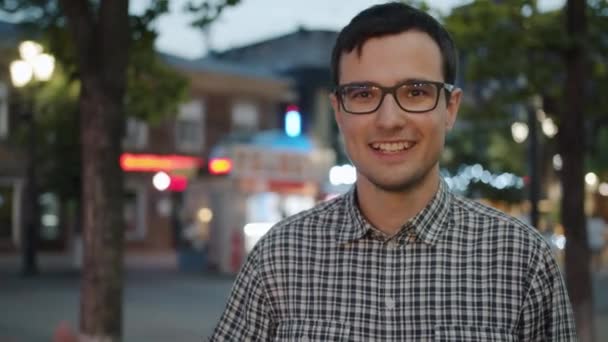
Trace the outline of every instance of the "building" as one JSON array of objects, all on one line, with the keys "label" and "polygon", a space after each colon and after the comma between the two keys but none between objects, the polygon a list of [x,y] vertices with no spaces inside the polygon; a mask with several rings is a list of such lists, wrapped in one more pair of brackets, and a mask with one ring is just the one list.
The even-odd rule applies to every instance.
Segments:
[{"label": "building", "polygon": [[24,151],[20,149],[11,137],[11,133],[20,122],[20,118],[15,107],[11,105],[11,91],[10,78],[7,67],[14,53],[11,52],[22,35],[15,25],[0,22],[0,66],[3,66],[0,72],[0,251],[7,250],[14,250],[14,245],[16,241],[14,232],[19,230],[20,213],[19,213],[21,196],[23,189],[23,177],[25,169],[25,158]]},{"label": "building", "polygon": [[270,39],[220,52],[214,52],[203,59],[220,60],[270,70],[275,73],[293,80],[298,99],[297,104],[300,108],[303,119],[303,128],[304,132],[335,151],[338,162],[345,163],[347,159],[344,153],[328,97],[333,86],[330,71],[331,53],[338,33],[334,31],[320,30],[312,30],[301,28],[293,32]]},{"label": "building", "polygon": [[[125,203],[124,212],[127,229],[126,235],[128,249],[134,251],[162,251],[173,250],[178,244],[179,235],[176,229],[178,225],[174,209],[175,195],[155,189],[152,182],[155,172],[163,170],[167,162],[180,158],[197,163],[179,172],[186,172],[185,177],[198,178],[201,170],[205,170],[211,148],[229,133],[248,133],[278,128],[284,107],[295,99],[292,82],[271,72],[226,62],[205,60],[193,61],[167,55],[160,55],[163,60],[188,78],[191,84],[189,101],[179,106],[179,110],[173,117],[153,126],[129,117],[126,123],[127,131],[123,143],[125,153],[121,158],[125,171]],[[3,71],[0,78],[0,252],[15,253],[20,245],[21,217],[26,154],[15,141],[15,136],[22,125],[15,104],[17,100],[16,91],[11,87],[8,70],[10,59],[0,60]],[[40,248],[67,252],[78,245],[79,237],[78,210],[73,205],[62,203],[53,194],[41,192],[39,197],[42,205],[40,239]],[[14,25],[2,24],[0,28],[3,56],[14,56],[19,36]],[[141,167],[143,162],[149,167],[144,171]]]},{"label": "building", "polygon": [[[179,193],[186,188],[176,189],[177,194],[170,191],[158,191],[153,184],[153,176],[161,170],[192,183],[201,178],[214,178],[205,172],[212,148],[229,134],[243,134],[277,128],[283,105],[293,99],[290,81],[272,74],[231,64],[205,60],[193,61],[163,54],[165,61],[190,80],[190,94],[188,102],[181,104],[175,117],[156,125],[150,125],[132,118],[127,120],[127,134],[124,147],[126,157],[136,164],[144,158],[144,163],[152,163],[142,169],[122,167],[126,171],[125,186],[127,191],[125,200],[125,217],[127,221],[127,237],[130,249],[157,250],[169,250],[179,246],[182,239],[180,234],[182,222],[189,222],[195,219],[181,210],[182,205]],[[188,165],[180,169],[166,169],[165,163],[183,158]],[[151,162],[150,157],[157,159]]]}]

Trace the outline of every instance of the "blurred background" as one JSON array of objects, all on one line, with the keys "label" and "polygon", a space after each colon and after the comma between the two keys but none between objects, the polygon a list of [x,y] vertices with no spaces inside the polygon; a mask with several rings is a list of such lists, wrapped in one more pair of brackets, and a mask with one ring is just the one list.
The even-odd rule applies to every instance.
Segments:
[{"label": "blurred background", "polygon": [[[118,196],[124,243],[104,246],[124,250],[124,341],[197,341],[210,333],[222,311],[234,277],[254,244],[276,222],[349,190],[357,175],[346,156],[327,96],[332,87],[328,60],[338,31],[360,10],[383,1],[259,0],[221,1],[130,1],[128,30],[112,32],[127,36],[129,52],[118,129],[105,131],[117,147],[106,162],[118,165],[123,185]],[[457,84],[466,93],[457,124],[448,137],[442,161],[442,175],[453,191],[495,207],[537,227],[554,251],[566,277],[579,322],[590,321],[578,329],[594,331],[597,341],[608,339],[608,252],[606,248],[608,213],[608,57],[608,3],[602,0],[576,1],[545,0],[483,1],[408,1],[427,10],[447,26],[459,47],[460,67]],[[67,29],[68,11],[54,2],[0,1],[0,258],[0,341],[48,341],[62,320],[78,327],[81,278],[86,250],[84,208],[90,199],[82,194],[89,146],[103,145],[105,140],[96,136],[96,125],[83,120],[83,50]],[[90,41],[89,48],[105,56],[116,52],[103,39]]]}]

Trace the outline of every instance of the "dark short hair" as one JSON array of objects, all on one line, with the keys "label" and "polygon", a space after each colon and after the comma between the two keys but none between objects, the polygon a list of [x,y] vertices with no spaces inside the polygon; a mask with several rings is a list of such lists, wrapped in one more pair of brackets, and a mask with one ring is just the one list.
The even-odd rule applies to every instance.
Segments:
[{"label": "dark short hair", "polygon": [[337,38],[332,52],[331,63],[332,80],[335,86],[339,85],[340,60],[343,53],[350,53],[356,48],[359,55],[365,42],[372,38],[402,33],[411,30],[417,30],[428,34],[439,46],[442,58],[444,82],[454,84],[457,71],[457,54],[454,42],[449,34],[440,23],[427,13],[399,2],[391,2],[373,6],[361,12],[351,20],[349,24],[342,29]]}]

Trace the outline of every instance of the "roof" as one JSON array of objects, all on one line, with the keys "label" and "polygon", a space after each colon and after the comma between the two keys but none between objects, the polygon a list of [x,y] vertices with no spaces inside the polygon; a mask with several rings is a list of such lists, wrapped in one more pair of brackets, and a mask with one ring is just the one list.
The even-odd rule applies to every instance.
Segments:
[{"label": "roof", "polygon": [[176,56],[163,53],[159,53],[160,57],[167,63],[172,66],[186,71],[219,73],[252,78],[272,80],[284,81],[287,80],[275,72],[269,69],[263,67],[257,66],[246,65],[243,63],[221,60],[214,58],[190,59],[186,59]]},{"label": "roof", "polygon": [[225,61],[237,62],[260,67],[280,72],[284,72],[296,68],[329,68],[331,54],[338,32],[326,30],[309,30],[304,28],[300,28],[294,32],[248,45],[235,48],[219,52],[214,52],[202,59],[218,59]]}]

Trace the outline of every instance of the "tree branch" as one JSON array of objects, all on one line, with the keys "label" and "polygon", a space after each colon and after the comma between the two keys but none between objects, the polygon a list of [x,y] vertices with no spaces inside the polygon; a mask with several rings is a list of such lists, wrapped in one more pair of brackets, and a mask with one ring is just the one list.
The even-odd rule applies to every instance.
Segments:
[{"label": "tree branch", "polygon": [[119,1],[113,0],[102,0],[100,5],[99,16],[99,25],[98,29],[100,33],[98,40],[100,47],[99,51],[103,70],[102,76],[105,84],[110,86],[113,90],[123,94],[126,82],[126,75],[125,71],[128,64],[128,53],[131,35],[130,32],[128,5],[129,1],[123,0]]},{"label": "tree branch", "polygon": [[96,28],[95,19],[87,0],[58,0],[67,20],[68,27],[72,34],[75,42],[80,66],[82,70],[90,69],[94,63],[90,60],[91,54],[91,44],[95,44],[95,30]]}]

